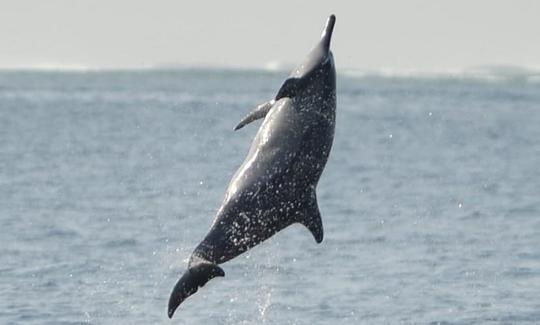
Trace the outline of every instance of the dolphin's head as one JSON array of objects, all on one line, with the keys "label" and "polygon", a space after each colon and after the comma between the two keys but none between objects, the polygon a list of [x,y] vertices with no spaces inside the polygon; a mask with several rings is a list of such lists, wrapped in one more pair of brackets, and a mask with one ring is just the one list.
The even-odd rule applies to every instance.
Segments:
[{"label": "dolphin's head", "polygon": [[306,91],[310,93],[319,93],[319,91],[335,93],[335,68],[333,56],[330,50],[330,46],[332,34],[336,18],[332,14],[327,21],[320,40],[303,61],[303,62],[292,71],[289,77],[284,83],[280,89],[275,99],[277,100],[284,97],[293,97]]}]

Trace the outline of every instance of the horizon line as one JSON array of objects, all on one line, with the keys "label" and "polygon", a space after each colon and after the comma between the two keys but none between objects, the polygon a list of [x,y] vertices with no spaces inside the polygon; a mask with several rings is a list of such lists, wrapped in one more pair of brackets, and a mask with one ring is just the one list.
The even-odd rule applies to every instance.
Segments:
[{"label": "horizon line", "polygon": [[[393,77],[397,78],[404,77],[435,78],[441,77],[456,78],[503,79],[524,77],[540,81],[540,65],[494,64],[486,64],[459,68],[426,69],[418,68],[394,68],[390,67],[372,68],[354,68],[348,67],[338,68],[337,72],[346,76],[355,77]],[[275,62],[271,62],[261,66],[245,66],[210,64],[163,64],[132,66],[91,66],[79,64],[57,64],[51,63],[14,66],[0,66],[0,72],[6,72],[81,73],[120,72],[141,72],[164,71],[226,71],[280,73],[287,73],[294,68],[294,64]]]}]

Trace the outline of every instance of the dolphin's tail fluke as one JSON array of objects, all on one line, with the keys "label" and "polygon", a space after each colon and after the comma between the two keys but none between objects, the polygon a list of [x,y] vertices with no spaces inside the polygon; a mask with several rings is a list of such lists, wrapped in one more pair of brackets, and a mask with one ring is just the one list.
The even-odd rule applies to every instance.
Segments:
[{"label": "dolphin's tail fluke", "polygon": [[168,307],[168,315],[170,319],[178,307],[186,298],[197,292],[198,288],[203,286],[211,279],[218,276],[224,276],[225,274],[223,270],[218,265],[207,262],[203,263],[200,263],[189,268],[178,281],[173,290],[170,297]]}]

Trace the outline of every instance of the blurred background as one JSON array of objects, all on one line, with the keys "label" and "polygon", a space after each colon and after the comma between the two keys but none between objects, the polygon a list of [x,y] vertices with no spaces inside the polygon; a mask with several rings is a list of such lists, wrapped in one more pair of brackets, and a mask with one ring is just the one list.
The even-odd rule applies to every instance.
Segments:
[{"label": "blurred background", "polygon": [[0,15],[0,68],[93,69],[204,66],[277,69],[296,64],[305,54],[321,31],[326,18],[333,12],[338,18],[333,46],[340,69],[380,70],[400,72],[454,72],[486,65],[503,65],[538,68],[540,64],[539,21],[540,4],[533,0],[501,1],[486,0],[470,1],[463,0],[447,1],[412,0],[406,1],[360,1],[350,2],[277,0],[263,3],[244,0],[230,2],[199,1],[188,4],[182,1],[162,0],[157,2],[120,0],[106,1],[86,1],[53,0],[45,2],[28,0],[3,0]]}]

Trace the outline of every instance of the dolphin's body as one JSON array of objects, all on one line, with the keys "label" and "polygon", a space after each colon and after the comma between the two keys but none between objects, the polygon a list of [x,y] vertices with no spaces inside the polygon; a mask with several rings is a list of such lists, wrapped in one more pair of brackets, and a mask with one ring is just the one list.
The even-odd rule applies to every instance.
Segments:
[{"label": "dolphin's body", "polygon": [[318,244],[323,240],[323,229],[315,189],[329,155],[333,140],[335,126],[336,88],[334,59],[329,47],[335,20],[333,14],[328,19],[320,41],[310,53],[301,65],[296,68],[282,86],[275,99],[260,105],[240,122],[236,129],[260,118],[264,119],[245,160],[231,180],[223,202],[206,237],[196,248],[191,256],[188,269],[175,286],[169,301],[168,316],[172,316],[177,307],[188,297],[214,277],[224,276],[224,272],[218,265],[239,255],[290,225],[294,223],[301,223],[309,229]]}]

